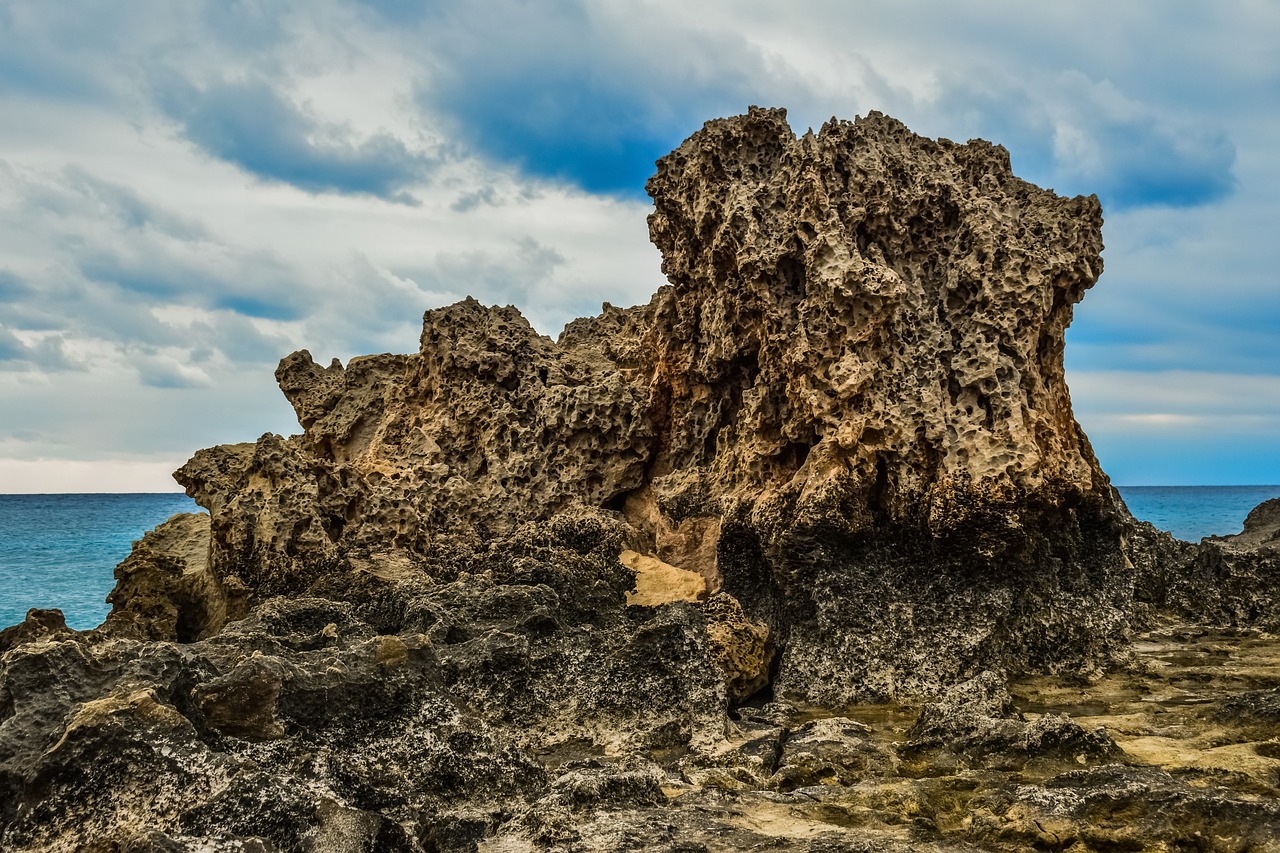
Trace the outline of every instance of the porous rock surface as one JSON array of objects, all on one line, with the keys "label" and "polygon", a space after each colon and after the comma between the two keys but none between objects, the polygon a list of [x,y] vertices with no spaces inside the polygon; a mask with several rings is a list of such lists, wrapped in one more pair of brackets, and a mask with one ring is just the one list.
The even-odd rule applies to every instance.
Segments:
[{"label": "porous rock surface", "polygon": [[[834,702],[926,692],[986,668],[1098,667],[1122,644],[1131,585],[1122,540],[1124,516],[1073,416],[1062,370],[1063,334],[1076,303],[1101,272],[1100,210],[1096,198],[1062,198],[1013,177],[1003,147],[926,140],[878,113],[796,138],[780,110],[753,109],[747,116],[712,122],[657,164],[650,229],[670,282],[646,305],[573,322],[555,343],[535,332],[514,308],[487,308],[472,300],[426,313],[418,354],[369,356],[322,368],[304,351],[283,359],[276,377],[299,417],[303,435],[200,451],[176,476],[211,516],[210,572],[223,593],[248,589],[255,600],[307,591],[331,576],[412,574],[442,541],[482,541],[576,507],[618,513],[628,525],[631,549],[704,576],[710,592],[726,592],[768,633],[778,656],[775,689],[794,699]],[[216,631],[219,619],[184,619]]]},{"label": "porous rock surface", "polygon": [[1089,732],[1067,717],[1048,713],[1029,723],[1015,709],[1003,675],[987,671],[946,691],[937,701],[924,705],[901,750],[904,756],[914,761],[931,752],[933,766],[954,762],[959,766],[993,764],[1007,768],[1020,768],[1028,762],[1046,758],[1086,761],[1119,758],[1122,752],[1103,730]]},{"label": "porous rock surface", "polygon": [[466,850],[558,789],[576,761],[683,750],[724,740],[726,699],[700,612],[683,602],[657,608],[624,606],[632,575],[617,563],[621,524],[591,515],[522,525],[505,537],[474,548],[437,549],[429,571],[406,583],[357,578],[320,596],[272,597],[214,635],[194,643],[142,640],[111,627],[76,634],[35,610],[0,667],[0,850]]},{"label": "porous rock surface", "polygon": [[[1000,146],[925,139],[877,113],[796,138],[779,109],[711,122],[657,164],[650,229],[669,281],[646,305],[571,322],[556,343],[536,333],[516,310],[466,301],[425,314],[419,352],[318,365],[305,350],[283,359],[276,376],[304,431],[202,450],[175,475],[208,514],[177,516],[146,535],[119,569],[108,622],[91,632],[69,631],[56,611],[38,611],[0,634],[0,847],[5,850],[646,851],[1168,850],[1214,838],[1208,849],[1277,849],[1275,788],[1250,776],[1248,792],[1193,786],[1163,770],[1137,767],[1106,733],[1051,713],[1028,720],[1014,708],[1004,678],[1038,671],[1085,679],[1124,658],[1129,631],[1194,598],[1189,551],[1127,517],[1072,416],[1062,369],[1063,334],[1076,303],[1101,272],[1100,209],[1096,198],[1065,199],[1016,179]],[[1260,691],[1235,715],[1254,728],[1274,702]],[[1142,830],[1117,829],[1107,808],[1131,811]]]}]

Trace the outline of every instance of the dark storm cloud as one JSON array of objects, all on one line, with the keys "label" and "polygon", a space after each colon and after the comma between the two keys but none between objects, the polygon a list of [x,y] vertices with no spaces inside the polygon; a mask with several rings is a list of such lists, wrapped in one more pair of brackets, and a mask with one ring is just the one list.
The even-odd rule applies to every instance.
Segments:
[{"label": "dark storm cloud", "polygon": [[1276,359],[1276,330],[1280,328],[1280,288],[1220,285],[1207,281],[1189,284],[1172,279],[1138,283],[1104,278],[1098,289],[1087,296],[1068,335],[1067,361],[1070,368],[1082,370],[1179,371],[1209,370],[1242,375],[1278,374],[1280,369]]},{"label": "dark storm cloud", "polygon": [[21,341],[8,330],[0,325],[0,361],[7,362],[25,360],[27,353],[27,348]]},{"label": "dark storm cloud", "polygon": [[500,305],[537,306],[536,290],[552,278],[556,270],[564,264],[566,258],[554,248],[544,245],[531,238],[519,239],[504,252],[472,251],[456,253],[442,253],[431,268],[399,269],[394,273],[405,280],[413,282],[434,292],[481,293],[486,302]]},{"label": "dark storm cloud", "polygon": [[[0,355],[12,369],[57,371],[81,366],[64,350],[66,340],[92,340],[138,354],[164,349],[189,352],[196,361],[222,356],[231,362],[274,361],[288,345],[254,327],[250,319],[295,320],[303,315],[305,302],[294,269],[268,253],[225,245],[214,239],[203,224],[137,192],[76,166],[55,174],[12,181],[8,192],[9,211],[0,210],[0,234],[28,232],[27,239],[5,243],[9,254],[28,253],[27,262],[35,271],[24,277],[0,268],[0,320],[8,326],[0,346]],[[208,314],[204,322],[165,322],[155,312],[176,308]],[[161,361],[149,374],[170,386]],[[174,374],[189,384],[190,376]]]},{"label": "dark storm cloud", "polygon": [[206,230],[198,222],[143,198],[134,190],[121,184],[103,179],[78,166],[70,166],[64,172],[68,187],[82,195],[80,204],[95,203],[100,207],[100,213],[115,220],[121,227],[133,229],[153,228],[161,232],[183,240],[201,240],[209,238]]},{"label": "dark storm cloud", "polygon": [[110,285],[145,299],[204,308],[229,310],[252,317],[275,320],[297,320],[303,315],[304,307],[289,281],[277,279],[272,273],[288,276],[285,270],[271,270],[269,258],[257,258],[263,262],[263,268],[253,268],[253,257],[216,258],[228,262],[231,268],[224,271],[207,269],[209,259],[197,250],[186,252],[177,246],[160,257],[152,257],[137,252],[117,253],[109,250],[91,253],[79,259],[79,269],[87,280]]},{"label": "dark storm cloud", "polygon": [[219,312],[204,320],[192,324],[190,338],[197,342],[192,349],[193,358],[200,362],[213,357],[219,352],[227,354],[244,363],[274,364],[290,352],[302,345],[301,342],[288,340],[283,335],[263,332],[251,320],[240,314]]},{"label": "dark storm cloud", "polygon": [[1098,194],[1108,212],[1151,206],[1192,207],[1221,201],[1235,189],[1235,145],[1224,131],[1158,111],[1154,106],[1128,98],[1109,84],[1096,84],[1080,73],[1072,72],[1030,81],[977,76],[949,81],[937,98],[926,108],[933,115],[921,118],[918,124],[939,135],[983,138],[1003,144],[1010,152],[1016,174],[1066,195]]},{"label": "dark storm cloud", "polygon": [[668,30],[656,41],[658,22],[638,16],[621,27],[601,6],[569,0],[532,4],[511,0],[487,0],[461,7],[425,5],[429,18],[420,31],[429,44],[436,68],[420,94],[425,111],[441,116],[460,140],[481,155],[517,165],[532,176],[570,182],[588,191],[643,197],[644,182],[654,173],[654,163],[712,116],[742,113],[751,103],[774,104],[789,90],[792,97],[802,97],[807,85],[780,62],[769,62],[760,50],[734,34]]},{"label": "dark storm cloud", "polygon": [[443,4],[426,0],[356,0],[357,5],[373,12],[386,21],[398,26],[419,24],[435,10],[439,9]]},{"label": "dark storm cloud", "polygon": [[0,304],[13,304],[32,295],[32,289],[27,285],[16,275],[6,270],[0,269]]},{"label": "dark storm cloud", "polygon": [[[1081,182],[1093,179],[1097,185],[1097,192],[1117,210],[1153,205],[1188,207],[1217,202],[1229,195],[1237,185],[1234,171],[1235,145],[1222,133],[1186,127],[1174,129],[1136,117],[1131,120],[1116,120],[1090,128],[1098,149],[1108,152],[1099,170],[1081,176]],[[1064,164],[1063,171],[1070,173],[1070,164]]]},{"label": "dark storm cloud", "polygon": [[[516,165],[533,176],[571,182],[586,190],[640,197],[656,161],[710,117],[742,113],[749,104],[791,106],[794,116],[816,123],[827,115],[865,111],[866,104],[887,110],[934,135],[984,137],[1006,145],[1023,175],[1071,194],[1097,192],[1112,210],[1149,206],[1192,207],[1222,200],[1235,188],[1235,146],[1226,133],[1172,113],[1139,94],[1126,93],[1066,66],[1054,73],[1026,75],[986,57],[943,72],[941,93],[925,102],[895,88],[862,54],[877,47],[871,36],[846,43],[846,61],[861,68],[862,88],[834,98],[776,56],[727,31],[676,30],[658,42],[645,39],[650,25],[640,16],[625,28],[597,6],[571,0],[534,5],[510,0],[486,0],[464,8],[400,2],[385,12],[398,22],[421,23],[420,34],[431,46],[435,66],[420,94],[425,111],[446,119],[458,140],[486,157]],[[849,11],[831,9],[831,26],[838,29]],[[482,199],[463,198],[458,202],[466,208]],[[933,33],[941,45],[948,34]]]},{"label": "dark storm cloud", "polygon": [[349,128],[324,123],[302,110],[263,79],[219,80],[201,88],[175,77],[163,81],[156,87],[157,100],[166,113],[180,124],[186,138],[210,155],[233,164],[262,179],[286,183],[312,193],[366,194],[401,203],[415,203],[406,190],[423,177],[431,162],[426,156],[409,151],[400,140],[384,132],[359,142],[353,141]]},{"label": "dark storm cloud", "polygon": [[108,80],[86,73],[85,63],[70,61],[78,50],[87,59],[101,49],[101,39],[108,37],[112,27],[99,27],[100,16],[93,8],[75,8],[75,4],[40,4],[13,0],[0,5],[0,93],[21,93],[57,100],[100,100],[108,97]]}]

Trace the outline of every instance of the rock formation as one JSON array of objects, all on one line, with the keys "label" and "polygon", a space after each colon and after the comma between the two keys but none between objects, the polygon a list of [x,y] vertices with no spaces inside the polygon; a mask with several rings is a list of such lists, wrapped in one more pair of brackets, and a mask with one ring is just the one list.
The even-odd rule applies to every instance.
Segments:
[{"label": "rock formation", "polygon": [[[1062,367],[1063,330],[1102,268],[1097,198],[1064,199],[1016,179],[1000,146],[924,139],[879,113],[796,138],[779,109],[711,122],[657,164],[649,226],[669,282],[646,305],[573,321],[553,343],[514,310],[466,301],[425,314],[419,352],[318,365],[305,350],[285,358],[275,374],[304,431],[199,451],[175,476],[209,515],[178,516],[145,536],[118,570],[110,618],[95,632],[70,632],[56,612],[40,611],[0,635],[0,847],[23,850],[787,850],[1145,849],[1100,822],[1093,801],[1138,803],[1150,836],[1175,847],[1186,832],[1263,845],[1279,842],[1278,809],[1246,798],[1275,788],[1249,775],[1247,791],[1207,792],[1161,770],[1133,770],[1116,740],[1055,713],[1022,715],[1005,685],[1010,676],[1059,673],[1080,684],[1125,659],[1130,632],[1196,599],[1190,552],[1127,517],[1072,415]],[[1263,584],[1254,529],[1200,573]],[[885,702],[874,724],[856,719],[854,703]],[[1237,607],[1245,592],[1223,594],[1216,612]]]},{"label": "rock formation", "polygon": [[[636,552],[703,575],[711,592],[724,591],[768,632],[779,657],[775,688],[791,698],[832,702],[926,692],[991,666],[1033,668],[1099,666],[1124,634],[1128,587],[1119,510],[1071,410],[1062,370],[1063,333],[1076,303],[1101,271],[1100,209],[1095,198],[1063,199],[1013,177],[1002,147],[926,140],[879,114],[795,138],[780,110],[754,110],[740,118],[712,122],[657,165],[650,229],[670,282],[645,306],[572,322],[556,344],[536,333],[514,308],[486,308],[472,300],[426,314],[419,354],[364,357],[322,368],[304,351],[284,359],[276,375],[303,428],[303,435],[202,451],[176,475],[213,519],[209,568],[223,597],[291,595],[358,573],[390,578],[418,574],[442,541],[481,542],[574,508],[618,514]],[[220,603],[183,620],[212,633],[236,607]]]}]

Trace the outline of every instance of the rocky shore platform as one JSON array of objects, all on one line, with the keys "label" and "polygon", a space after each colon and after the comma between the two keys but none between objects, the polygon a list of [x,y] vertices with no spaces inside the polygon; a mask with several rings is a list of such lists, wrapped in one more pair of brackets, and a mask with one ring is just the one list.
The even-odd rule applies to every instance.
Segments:
[{"label": "rocky shore platform", "polygon": [[516,310],[466,301],[425,314],[419,352],[318,365],[305,350],[286,357],[275,374],[303,432],[199,451],[175,476],[207,513],[176,516],[146,535],[117,569],[110,616],[98,630],[75,632],[50,610],[0,632],[0,849],[16,851],[916,851],[1280,851],[1280,560],[1280,500],[1256,508],[1241,535],[1186,544],[1131,518],[1072,415],[1061,359],[1073,308],[1102,272],[1101,208],[1095,197],[1064,198],[1015,178],[1003,147],[923,138],[880,113],[796,137],[781,110],[755,109],[709,123],[656,165],[649,227],[669,282],[645,305],[573,321],[555,342],[536,333]]}]

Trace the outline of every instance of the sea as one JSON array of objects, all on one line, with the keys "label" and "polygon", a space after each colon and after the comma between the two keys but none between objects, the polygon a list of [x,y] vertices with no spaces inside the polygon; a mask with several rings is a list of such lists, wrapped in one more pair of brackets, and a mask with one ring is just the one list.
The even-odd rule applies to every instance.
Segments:
[{"label": "sea", "polygon": [[[0,494],[0,628],[22,621],[29,608],[61,608],[69,626],[81,630],[98,626],[110,610],[104,599],[114,585],[113,568],[129,554],[132,542],[176,513],[202,511],[184,494],[52,494],[30,495]],[[1118,488],[1133,515],[1191,543],[1207,536],[1239,533],[1250,509],[1268,498],[1280,497],[1280,485],[1270,486],[1131,486]]]},{"label": "sea", "polygon": [[182,493],[135,494],[0,494],[0,628],[22,621],[29,608],[61,608],[69,626],[81,630],[99,625],[110,610],[104,599],[114,585],[113,568],[130,553],[132,541],[142,538],[143,533],[179,513],[201,511],[194,501]]}]

